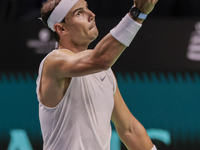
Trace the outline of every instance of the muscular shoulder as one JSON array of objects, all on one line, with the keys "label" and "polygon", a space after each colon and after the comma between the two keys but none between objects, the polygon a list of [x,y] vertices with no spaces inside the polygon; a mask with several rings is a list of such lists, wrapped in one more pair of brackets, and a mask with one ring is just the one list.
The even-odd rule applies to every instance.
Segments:
[{"label": "muscular shoulder", "polygon": [[70,56],[74,54],[74,53],[68,50],[55,50],[49,54],[45,61],[45,65],[49,67],[54,67],[52,66],[59,64],[57,63],[62,63],[62,61],[66,61]]},{"label": "muscular shoulder", "polygon": [[67,63],[70,58],[74,53],[68,50],[55,50],[49,54],[46,59],[44,63],[44,72],[48,73],[49,74],[54,75],[59,74],[60,71],[61,73],[62,67],[62,66],[67,64]]}]

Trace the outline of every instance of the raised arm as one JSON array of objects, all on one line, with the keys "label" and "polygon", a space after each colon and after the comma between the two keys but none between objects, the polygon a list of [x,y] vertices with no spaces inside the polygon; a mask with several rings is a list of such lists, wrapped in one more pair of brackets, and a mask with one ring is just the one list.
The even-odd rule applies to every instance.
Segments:
[{"label": "raised arm", "polygon": [[93,50],[85,50],[81,52],[77,53],[61,49],[57,51],[55,51],[51,54],[49,56],[46,60],[46,64],[47,68],[52,69],[48,71],[56,75],[53,76],[60,77],[71,77],[87,75],[105,70],[111,67],[112,65],[117,59],[126,47],[110,35],[112,34],[108,34],[103,38]]},{"label": "raised arm", "polygon": [[[105,70],[111,67],[122,53],[128,45],[129,45],[136,34],[140,27],[140,25],[143,21],[143,19],[133,18],[133,20],[130,16],[126,16],[118,25],[115,29],[114,27],[114,32],[109,33],[98,43],[94,49],[95,50],[86,50],[79,53],[72,53],[68,51],[59,50],[59,51],[53,53],[52,57],[48,57],[51,58],[46,60],[50,60],[50,65],[52,60],[53,64],[49,66],[54,67],[53,72],[57,74],[54,76],[63,77],[67,77],[80,76],[89,74]],[[145,14],[149,14],[152,10],[156,4],[157,0],[135,0],[134,2],[134,6],[138,8],[141,12]]]}]

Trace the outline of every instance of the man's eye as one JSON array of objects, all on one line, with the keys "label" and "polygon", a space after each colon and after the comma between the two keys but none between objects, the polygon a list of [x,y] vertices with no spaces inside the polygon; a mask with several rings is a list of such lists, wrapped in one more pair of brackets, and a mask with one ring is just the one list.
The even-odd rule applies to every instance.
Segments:
[{"label": "man's eye", "polygon": [[77,16],[80,16],[82,12],[80,10],[77,14]]}]

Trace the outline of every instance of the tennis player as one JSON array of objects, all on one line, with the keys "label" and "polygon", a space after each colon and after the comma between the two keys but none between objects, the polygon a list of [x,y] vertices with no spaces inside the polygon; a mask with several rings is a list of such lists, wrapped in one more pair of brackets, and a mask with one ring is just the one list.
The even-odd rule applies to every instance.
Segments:
[{"label": "tennis player", "polygon": [[43,150],[110,150],[111,128],[110,121],[112,120],[115,126],[121,140],[129,150],[156,150],[145,129],[137,119],[131,114],[124,101],[117,86],[117,82],[111,69],[112,66],[125,49],[128,47],[142,25],[142,23],[155,6],[158,0],[134,0],[134,4],[116,27],[115,27],[96,45],[94,49],[88,49],[88,45],[98,36],[98,31],[95,22],[95,14],[88,9],[88,3],[84,0],[48,0],[43,6],[41,10],[41,16],[42,20],[47,27],[52,30],[58,43],[58,48],[49,53],[42,61],[39,68],[37,83],[37,92],[39,104],[39,116],[43,139]]}]

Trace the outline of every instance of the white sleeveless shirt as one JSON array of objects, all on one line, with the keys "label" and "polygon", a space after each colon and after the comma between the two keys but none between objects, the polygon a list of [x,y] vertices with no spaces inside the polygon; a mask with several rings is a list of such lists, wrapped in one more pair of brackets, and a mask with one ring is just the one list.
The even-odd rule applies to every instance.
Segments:
[{"label": "white sleeveless shirt", "polygon": [[39,104],[39,116],[43,139],[44,142],[43,147],[44,150],[110,150],[111,127],[110,122],[113,109],[114,105],[114,100],[113,96],[116,90],[116,82],[115,78],[111,69],[97,73],[79,77],[72,77],[70,84],[64,96],[60,102],[56,107],[52,108],[46,107],[40,102],[39,91],[40,86],[40,82],[43,66],[45,60],[48,55],[42,60],[39,68],[38,77],[36,82],[37,84],[37,88],[36,90],[38,98]]}]

